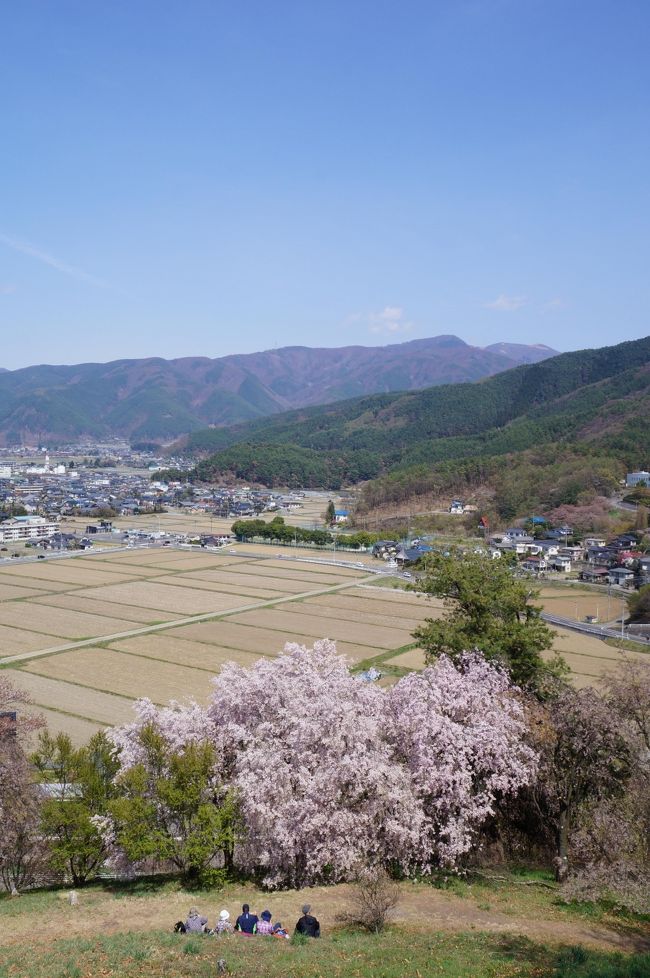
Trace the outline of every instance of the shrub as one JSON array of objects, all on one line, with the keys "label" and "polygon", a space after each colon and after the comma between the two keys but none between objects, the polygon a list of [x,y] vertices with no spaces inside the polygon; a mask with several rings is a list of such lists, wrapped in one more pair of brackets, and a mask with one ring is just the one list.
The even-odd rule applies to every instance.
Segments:
[{"label": "shrub", "polygon": [[400,890],[398,884],[381,868],[363,870],[357,877],[351,891],[350,908],[339,918],[344,922],[360,926],[373,933],[380,933],[385,927],[400,900]]}]

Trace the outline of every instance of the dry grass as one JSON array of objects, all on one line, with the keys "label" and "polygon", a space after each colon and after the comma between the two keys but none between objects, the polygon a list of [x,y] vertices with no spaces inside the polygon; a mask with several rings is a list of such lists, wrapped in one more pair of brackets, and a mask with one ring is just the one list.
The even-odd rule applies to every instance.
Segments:
[{"label": "dry grass", "polygon": [[[244,969],[233,969],[236,975],[310,976],[381,976],[400,978],[438,974],[467,978],[512,978],[516,975],[550,975],[550,970],[522,970],[526,956],[510,962],[504,957],[516,934],[547,942],[631,951],[648,945],[640,924],[621,927],[619,921],[602,910],[586,920],[559,903],[556,891],[511,884],[501,887],[460,885],[457,892],[437,889],[424,883],[400,883],[400,901],[395,914],[397,926],[383,947],[378,937],[366,937],[365,953],[358,944],[345,966],[341,958],[346,936],[339,932],[338,917],[349,906],[350,888],[344,885],[264,893],[251,885],[230,884],[220,893],[184,891],[176,883],[150,888],[143,882],[130,887],[90,887],[79,893],[79,906],[70,908],[65,893],[27,893],[19,900],[0,903],[3,924],[0,942],[5,946],[18,945],[24,958],[29,948],[48,949],[58,937],[95,939],[125,930],[150,936],[151,959],[138,962],[132,958],[95,970],[72,971],[79,978],[97,978],[101,975],[214,975],[216,959],[223,954],[230,961],[244,949],[253,948],[253,958]],[[310,943],[303,951],[317,955],[308,971],[297,970],[302,951],[287,942],[203,939],[199,946],[210,955],[205,968],[186,970],[182,960],[166,962],[158,969],[163,934],[167,943],[187,941],[169,933],[174,921],[184,918],[193,903],[214,923],[222,906],[234,917],[243,903],[248,901],[255,913],[267,909],[292,930],[303,902],[308,901],[321,922],[323,940]],[[451,945],[443,948],[445,935],[472,931],[498,938],[501,954],[485,972],[479,947],[471,946],[462,970],[445,970],[448,963],[455,960]],[[415,942],[424,932],[427,942],[414,969]],[[267,955],[283,954],[288,953],[277,968],[267,971]],[[393,948],[400,951],[389,967],[384,967]],[[83,954],[89,950],[88,941],[78,948]],[[525,942],[521,946],[522,955],[531,952]],[[369,965],[367,954],[380,955]],[[68,947],[74,969],[74,946]],[[53,974],[45,968],[38,977]],[[57,978],[68,973],[57,969]]]},{"label": "dry grass", "polygon": [[55,592],[53,593],[63,592],[74,589],[75,585],[45,578],[41,579],[30,577],[25,572],[30,571],[32,567],[37,567],[36,563],[12,568],[12,573],[7,569],[0,570],[0,583],[8,583],[19,587],[32,588],[40,593]]},{"label": "dry grass", "polygon": [[[173,630],[173,635],[206,643],[211,643],[219,646],[253,652],[259,655],[277,655],[282,652],[286,643],[291,642],[312,646],[315,638],[329,637],[325,631],[316,636],[302,632],[299,628],[299,622],[295,622],[295,627],[289,631],[279,631],[239,624],[230,619],[218,620],[182,626]],[[358,661],[368,657],[368,647],[345,641],[336,643],[339,650],[353,661]]]},{"label": "dry grass", "polygon": [[133,574],[94,569],[88,560],[88,566],[83,563],[84,557],[78,557],[36,562],[22,565],[13,569],[13,573],[20,576],[28,576],[32,579],[58,583],[65,585],[89,586],[107,584],[130,580],[137,576]]},{"label": "dry grass", "polygon": [[256,574],[256,568],[245,573],[234,574],[229,571],[218,571],[214,570],[188,573],[186,580],[201,580],[220,584],[224,583],[238,587],[238,581],[242,582],[241,587],[245,588],[250,586],[262,587],[275,592],[279,597],[283,594],[297,594],[309,589],[300,581],[274,578]]},{"label": "dry grass", "polygon": [[425,652],[421,649],[417,648],[409,650],[389,659],[384,660],[387,665],[395,665],[400,667],[409,669],[420,670],[425,667]]},{"label": "dry grass", "polygon": [[327,605],[321,604],[314,604],[311,599],[290,605],[292,613],[328,620],[335,619],[357,624],[364,623],[388,628],[407,629],[412,630],[420,623],[421,619],[392,616],[387,608],[384,615],[378,610],[374,613],[372,608],[366,611],[360,609],[354,610],[339,606],[336,602],[336,595],[332,595],[331,603]]},{"label": "dry grass", "polygon": [[621,613],[628,611],[626,601],[618,595],[611,595],[608,600],[607,594],[581,591],[565,588],[558,589],[545,588],[540,594],[540,602],[548,613],[580,621],[584,621],[587,616],[593,616],[604,622],[620,618]]},{"label": "dry grass", "polygon": [[[313,563],[304,559],[301,560],[284,559],[270,559],[264,561],[263,566],[266,567],[283,569],[288,568],[300,569],[311,574],[335,574],[340,577],[350,578],[354,578],[365,572],[362,569],[353,567],[345,568],[328,564]],[[287,557],[291,557],[291,552],[288,552]]]},{"label": "dry grass", "polygon": [[[127,630],[137,626],[136,622],[123,618],[119,619],[33,603],[28,601],[0,606],[0,623],[16,627],[23,626],[27,629],[70,639],[78,639]],[[5,654],[10,654],[9,650],[5,647]]]},{"label": "dry grass", "polygon": [[201,580],[183,575],[174,576],[170,575],[158,579],[156,583],[167,584],[173,584],[174,586],[191,588],[201,591],[219,592],[223,594],[236,594],[245,598],[268,599],[276,599],[288,593],[286,591],[271,590],[270,588],[258,587],[251,585],[246,578],[239,581],[224,583]]},{"label": "dry grass", "polygon": [[148,697],[158,704],[165,704],[171,699],[182,701],[189,698],[206,702],[210,691],[211,673],[162,661],[156,661],[110,649],[87,647],[56,654],[30,663],[24,671],[43,676],[79,684],[88,688],[135,698]]},{"label": "dry grass", "polygon": [[317,638],[325,636],[379,649],[399,648],[411,641],[411,633],[406,629],[389,628],[339,620],[334,613],[331,618],[310,618],[304,615],[297,616],[293,609],[286,606],[282,608],[270,608],[246,612],[231,619],[236,623],[276,630],[283,630],[290,633],[295,629],[303,633]]},{"label": "dry grass", "polygon": [[388,601],[397,603],[401,605],[409,604],[415,607],[422,607],[426,608],[430,605],[438,601],[440,599],[431,599],[412,592],[397,590],[389,590],[379,587],[373,587],[371,582],[370,584],[351,589],[350,594],[370,600],[384,602]]},{"label": "dry grass", "polygon": [[108,570],[115,562],[120,566],[126,566],[136,574],[139,567],[146,570],[153,569],[158,565],[166,567],[186,557],[186,553],[173,550],[150,549],[126,550],[121,550],[111,553],[105,552],[86,557],[85,560],[99,568],[103,566]]},{"label": "dry grass", "polygon": [[45,635],[41,633],[0,625],[0,642],[1,658],[16,654],[33,651],[43,648],[60,645],[60,638],[52,635]]},{"label": "dry grass", "polygon": [[[598,638],[564,629],[554,629],[557,633],[553,648],[563,656],[572,671],[574,684],[579,687],[596,683],[619,664],[623,656],[622,652]],[[648,661],[648,653],[627,651],[624,656]]]},{"label": "dry grass", "polygon": [[6,672],[15,686],[29,693],[35,705],[45,708],[49,707],[103,724],[115,724],[128,722],[133,718],[132,703],[127,699],[99,691],[91,690],[83,686],[58,680],[21,670],[12,670]]},{"label": "dry grass", "polygon": [[0,602],[9,601],[15,599],[23,599],[32,596],[41,595],[45,593],[43,589],[30,587],[28,586],[24,587],[11,584],[0,583]]},{"label": "dry grass", "polygon": [[386,601],[378,602],[366,597],[366,591],[359,588],[355,588],[348,591],[340,592],[335,595],[325,594],[308,599],[310,604],[327,607],[344,608],[352,612],[377,613],[388,615],[398,620],[402,619],[409,623],[414,620],[421,621],[425,618],[439,616],[443,610],[442,602],[436,599],[427,602],[409,603],[391,601],[391,593],[386,594]]},{"label": "dry grass", "polygon": [[[290,581],[299,582],[304,590],[308,589],[303,586],[308,583],[312,585],[314,589],[342,583],[349,579],[349,575],[338,575],[334,569],[326,573],[315,573],[301,565],[294,568],[288,567],[267,567],[265,562],[256,562],[255,569],[255,574],[261,577],[266,577],[279,581]],[[248,566],[240,567],[236,565],[230,568],[232,573],[248,574],[249,570]],[[364,572],[359,571],[357,576],[362,577]]]},{"label": "dry grass", "polygon": [[128,583],[100,587],[95,590],[95,596],[100,599],[124,604],[176,613],[180,615],[190,615],[229,610],[247,603],[239,597],[201,591],[193,591],[186,588],[146,581],[137,581]]},{"label": "dry grass", "polygon": [[216,675],[225,661],[235,661],[246,666],[252,665],[259,657],[259,652],[251,652],[195,642],[178,638],[175,631],[173,637],[168,634],[145,635],[111,642],[109,647],[120,651],[169,662],[209,670]]},{"label": "dry grass", "polygon": [[[67,734],[72,740],[74,744],[81,745],[86,744],[93,735],[99,730],[106,729],[106,725],[68,713],[33,705],[27,708],[26,712],[39,716],[46,722],[48,731],[52,735],[63,733]],[[31,745],[36,746],[38,739],[38,732],[34,732],[30,739]]]},{"label": "dry grass", "polygon": [[[58,608],[64,608],[93,615],[95,614],[115,618],[124,615],[126,608],[122,605],[94,598],[94,590],[90,589],[86,592],[76,592],[44,596],[33,599],[33,603]],[[176,614],[151,609],[141,608],[131,604],[128,608],[129,619],[133,622],[145,624],[161,621],[173,620],[180,617]]]}]

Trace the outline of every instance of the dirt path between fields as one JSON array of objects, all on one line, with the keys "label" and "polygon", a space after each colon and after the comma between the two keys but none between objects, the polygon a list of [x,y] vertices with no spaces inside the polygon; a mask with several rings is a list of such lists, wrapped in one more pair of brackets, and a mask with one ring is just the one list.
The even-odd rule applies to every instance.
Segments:
[{"label": "dirt path between fields", "polygon": [[[224,894],[207,894],[204,898],[195,894],[162,892],[132,897],[95,889],[79,892],[79,906],[69,907],[66,892],[54,898],[45,911],[29,910],[30,896],[12,901],[10,912],[1,917],[0,945],[24,942],[50,942],[56,939],[131,931],[168,930],[178,919],[184,919],[190,906],[195,902],[213,925],[220,909],[226,907],[234,918],[244,900],[249,901],[255,913],[268,908],[277,920],[292,928],[304,902],[309,902],[320,920],[324,934],[336,926],[336,916],[347,907],[349,890],[348,886],[322,887],[264,894],[249,888],[229,886]],[[532,905],[526,914],[505,906],[499,910],[470,896],[461,897],[420,884],[402,884],[402,899],[393,919],[407,927],[428,932],[480,932],[520,935],[541,943],[590,946],[611,951],[633,952],[650,951],[650,928],[644,930],[627,925],[610,926],[573,916],[560,907],[542,907]],[[499,899],[502,904],[507,904],[508,890],[504,889]]]}]

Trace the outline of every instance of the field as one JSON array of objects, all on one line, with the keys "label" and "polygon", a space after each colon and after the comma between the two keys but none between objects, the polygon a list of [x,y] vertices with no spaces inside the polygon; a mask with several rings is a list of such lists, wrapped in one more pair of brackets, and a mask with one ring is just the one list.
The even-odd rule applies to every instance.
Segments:
[{"label": "field", "polygon": [[620,617],[621,613],[626,611],[626,601],[620,594],[616,593],[610,595],[574,585],[570,586],[546,587],[541,590],[541,599],[545,609],[551,614],[580,621],[584,621],[588,616],[596,618],[600,622],[611,622]]},{"label": "field", "polygon": [[[423,978],[434,975],[448,978],[636,978],[649,973],[647,928],[641,919],[614,913],[597,905],[568,905],[560,903],[552,881],[531,876],[503,877],[503,882],[455,880],[440,888],[424,883],[403,883],[400,888],[400,899],[387,932],[375,935],[342,926],[337,917],[351,907],[351,888],[345,885],[264,893],[251,885],[229,884],[221,891],[186,892],[176,882],[142,880],[136,883],[93,885],[79,892],[79,906],[70,908],[64,892],[30,892],[16,900],[0,895],[0,978],[162,978],[171,974],[183,978],[212,978],[217,972],[217,959],[224,958],[230,974],[244,978]],[[233,918],[245,900],[258,912],[266,908],[291,931],[306,899],[321,922],[322,939],[303,944],[260,937],[253,938],[174,935],[173,922],[185,918],[189,906],[195,903],[213,925],[221,907],[228,908]]]},{"label": "field", "polygon": [[[134,700],[145,695],[161,705],[170,700],[207,702],[213,677],[228,660],[248,666],[260,656],[278,656],[288,641],[311,645],[317,638],[331,638],[352,663],[378,666],[385,674],[381,685],[392,683],[405,670],[424,667],[424,655],[412,638],[413,630],[426,618],[442,614],[443,602],[401,590],[377,586],[381,581],[368,572],[381,566],[366,555],[336,553],[343,566],[332,564],[333,555],[292,548],[279,558],[277,547],[237,545],[216,554],[176,548],[104,549],[72,557],[0,565],[0,665],[9,670],[13,681],[31,694],[34,709],[42,709],[53,730],[67,729],[77,742],[103,726],[129,721]],[[555,647],[567,658],[577,685],[593,684],[618,661],[621,652],[594,637],[558,629]],[[546,588],[541,596],[546,608],[558,614],[582,618],[608,599],[582,588]],[[621,598],[610,597],[610,614],[620,612]]]},{"label": "field", "polygon": [[[74,557],[0,566],[0,637],[3,666],[16,684],[30,693],[34,709],[42,709],[53,730],[67,729],[75,740],[84,740],[94,729],[131,719],[133,700],[145,695],[161,705],[170,699],[208,701],[212,678],[227,660],[250,666],[260,655],[277,656],[289,640],[311,645],[318,638],[336,639],[338,647],[354,663],[398,651],[412,643],[411,630],[433,609],[414,595],[367,588],[375,580],[355,554],[337,556],[345,566],[331,564],[331,555],[291,550],[291,559],[279,559],[277,548],[238,545],[217,554],[168,548],[97,550]],[[320,556],[330,563],[314,562]]]}]

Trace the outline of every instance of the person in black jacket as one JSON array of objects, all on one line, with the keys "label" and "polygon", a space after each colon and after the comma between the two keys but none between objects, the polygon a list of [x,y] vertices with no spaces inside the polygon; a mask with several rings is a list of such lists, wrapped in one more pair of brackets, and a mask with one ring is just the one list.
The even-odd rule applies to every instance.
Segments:
[{"label": "person in black jacket", "polygon": [[235,929],[240,932],[247,935],[254,935],[257,929],[258,917],[254,914],[250,914],[250,909],[248,904],[244,904],[242,908],[242,912],[236,920]]},{"label": "person in black jacket", "polygon": [[310,913],[311,909],[309,903],[302,906],[302,916],[298,921],[295,928],[295,932],[309,937],[320,938],[320,925],[318,920]]}]

